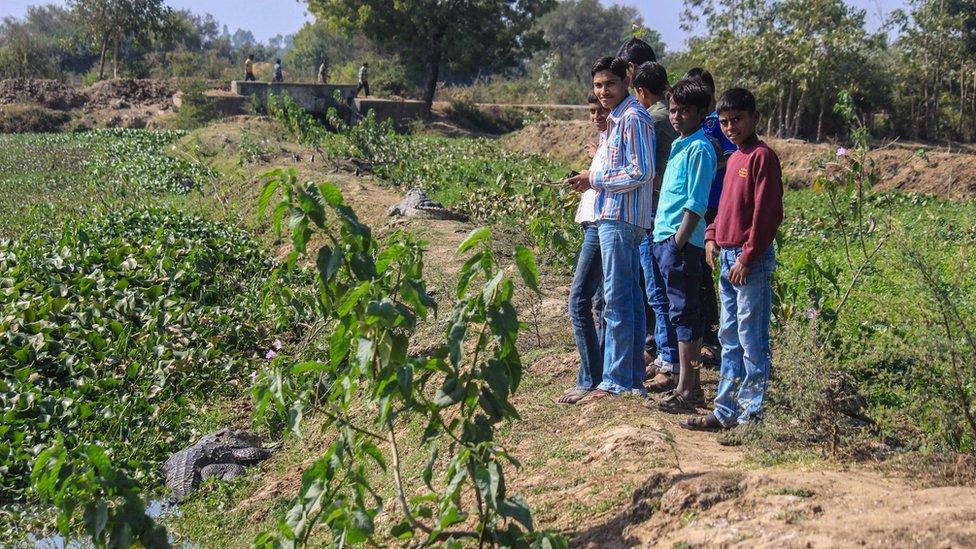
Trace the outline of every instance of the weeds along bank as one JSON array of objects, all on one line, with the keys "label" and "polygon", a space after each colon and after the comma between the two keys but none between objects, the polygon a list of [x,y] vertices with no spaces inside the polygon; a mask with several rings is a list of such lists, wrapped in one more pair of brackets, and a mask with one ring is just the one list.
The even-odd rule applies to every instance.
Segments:
[{"label": "weeds along bank", "polygon": [[[100,514],[111,527],[132,519],[135,537],[152,535],[153,525],[138,525],[139,490],[156,491],[160,482],[160,464],[173,451],[227,420],[225,404],[247,393],[254,372],[276,340],[293,339],[304,315],[290,303],[289,278],[256,240],[237,228],[180,212],[181,197],[215,176],[204,164],[163,154],[180,132],[98,131],[81,134],[4,136],[0,184],[3,204],[0,214],[0,362],[0,501],[4,501],[0,540],[9,541],[30,532],[41,533],[54,525],[53,516],[30,508],[41,497],[91,518]],[[34,465],[50,461],[48,470]]]}]

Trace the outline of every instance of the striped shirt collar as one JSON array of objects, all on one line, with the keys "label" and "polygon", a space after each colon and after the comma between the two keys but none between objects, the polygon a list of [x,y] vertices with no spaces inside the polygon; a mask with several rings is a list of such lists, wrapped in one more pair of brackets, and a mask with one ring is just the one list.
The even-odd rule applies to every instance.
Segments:
[{"label": "striped shirt collar", "polygon": [[608,120],[612,120],[614,122],[618,122],[623,116],[625,112],[631,108],[636,101],[632,95],[628,94],[611,112],[608,116]]}]

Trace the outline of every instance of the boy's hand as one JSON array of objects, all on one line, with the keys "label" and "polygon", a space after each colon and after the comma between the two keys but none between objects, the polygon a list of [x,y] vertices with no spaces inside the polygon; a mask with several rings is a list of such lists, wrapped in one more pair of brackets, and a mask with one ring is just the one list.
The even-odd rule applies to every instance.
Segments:
[{"label": "boy's hand", "polygon": [[708,240],[705,244],[705,260],[709,267],[714,270],[715,268],[715,259],[718,254],[718,247],[714,240]]},{"label": "boy's hand", "polygon": [[576,192],[584,192],[592,187],[589,180],[589,170],[584,170],[583,172],[567,179],[566,183],[570,185]]},{"label": "boy's hand", "polygon": [[731,283],[736,286],[745,284],[747,276],[750,272],[750,268],[743,265],[737,260],[730,269],[728,274],[728,278]]},{"label": "boy's hand", "polygon": [[589,158],[592,159],[595,155],[598,149],[598,144],[592,142],[588,142],[585,146],[586,151]]}]

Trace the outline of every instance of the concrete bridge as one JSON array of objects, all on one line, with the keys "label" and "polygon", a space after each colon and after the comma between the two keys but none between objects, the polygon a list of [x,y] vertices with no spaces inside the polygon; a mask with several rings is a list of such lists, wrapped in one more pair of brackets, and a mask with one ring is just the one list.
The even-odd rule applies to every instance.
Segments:
[{"label": "concrete bridge", "polygon": [[377,121],[392,120],[395,127],[401,130],[425,115],[423,101],[399,100],[386,100],[356,97],[357,84],[320,84],[314,83],[231,81],[231,94],[241,97],[255,98],[262,105],[266,106],[269,93],[278,96],[287,94],[298,104],[315,115],[325,115],[329,108],[335,108],[348,123],[354,123],[369,112],[373,111]]}]

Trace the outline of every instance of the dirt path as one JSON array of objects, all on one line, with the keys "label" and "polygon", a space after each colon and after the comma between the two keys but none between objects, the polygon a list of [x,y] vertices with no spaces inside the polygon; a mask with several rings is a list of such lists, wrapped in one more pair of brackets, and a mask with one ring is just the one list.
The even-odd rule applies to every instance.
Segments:
[{"label": "dirt path", "polygon": [[[551,399],[573,382],[578,362],[575,352],[556,352],[572,344],[565,310],[546,307],[545,319],[531,319],[523,307],[522,318],[566,327],[552,332],[553,345],[537,351],[540,356],[529,369],[516,405],[525,418],[506,433],[506,441],[524,465],[512,484],[528,497],[541,524],[574,532],[574,546],[600,547],[633,545],[671,547],[679,543],[710,546],[823,547],[863,545],[874,546],[968,546],[976,544],[976,489],[964,487],[916,488],[909,479],[888,478],[862,464],[848,469],[823,463],[758,469],[748,464],[742,450],[720,446],[713,435],[686,431],[677,427],[677,417],[648,411],[632,397],[577,408],[554,405]],[[396,224],[420,233],[433,243],[425,256],[428,266],[449,275],[457,266],[454,249],[470,227],[455,222],[405,220]],[[568,292],[567,281],[550,274],[542,302],[564,303]],[[365,185],[372,208],[378,209],[377,199],[396,201],[399,195]],[[522,340],[534,338],[527,332]]]},{"label": "dirt path", "polygon": [[[524,419],[500,429],[501,442],[522,462],[521,470],[509,472],[510,492],[523,494],[529,500],[537,526],[565,531],[574,547],[693,546],[829,547],[838,546],[926,546],[949,547],[976,545],[976,489],[965,487],[921,488],[909,479],[885,476],[868,466],[822,463],[762,468],[746,460],[743,450],[719,446],[711,434],[689,432],[677,427],[677,417],[646,410],[637,398],[624,397],[580,407],[556,405],[552,400],[574,382],[578,363],[565,306],[569,281],[566,277],[544,272],[542,297],[530,299],[520,292],[519,317],[530,326],[520,334],[527,371],[514,403]],[[459,264],[454,249],[474,226],[453,221],[392,219],[385,212],[402,194],[371,179],[330,173],[328,179],[339,184],[350,204],[381,238],[396,228],[411,231],[427,241],[426,270],[439,299],[447,299]],[[286,478],[265,477],[256,493],[269,492],[256,501],[293,494],[301,466]],[[255,509],[242,504],[248,514]]]}]

